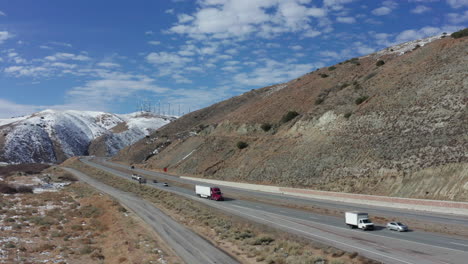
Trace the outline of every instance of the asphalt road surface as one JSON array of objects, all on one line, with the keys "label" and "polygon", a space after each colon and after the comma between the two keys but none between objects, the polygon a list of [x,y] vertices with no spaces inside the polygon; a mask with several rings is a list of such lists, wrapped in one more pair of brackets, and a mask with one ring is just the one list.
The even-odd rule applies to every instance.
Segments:
[{"label": "asphalt road surface", "polygon": [[[193,190],[173,186],[164,187],[159,183],[155,184],[149,183],[152,187],[164,189],[209,205],[229,213],[240,216],[253,221],[271,226],[297,235],[351,252],[357,252],[361,255],[387,263],[468,263],[468,240],[455,238],[427,232],[416,231],[401,233],[389,231],[382,227],[376,226],[376,231],[368,231],[352,230],[346,227],[342,218],[306,212],[299,210],[249,201],[229,199],[223,202],[217,202],[199,198],[195,195]],[[461,222],[464,218],[442,215],[433,215],[425,213],[413,212],[412,217],[421,217],[425,219],[432,219],[436,222],[446,219],[455,222]],[[122,172],[106,166],[92,162],[86,159],[81,160],[87,164],[126,179],[130,179],[130,174]],[[165,179],[192,184],[196,182],[159,173],[135,169],[140,173],[155,176],[158,180]],[[242,190],[250,195],[259,195],[281,199],[290,199],[294,201],[312,201],[308,199],[291,197],[282,197],[281,195]],[[384,208],[375,208],[371,210],[381,210],[389,215],[402,214],[408,216],[406,211],[400,209]],[[370,211],[368,207],[354,208],[342,203],[338,205],[347,210],[361,210]],[[128,166],[106,163],[113,166],[121,166],[128,170]],[[337,206],[336,204],[321,201],[326,205]],[[237,189],[235,188],[223,188],[224,193],[228,189]]]},{"label": "asphalt road surface", "polygon": [[157,208],[150,203],[130,193],[121,191],[96,180],[76,170],[69,168],[64,168],[68,171],[76,176],[81,180],[91,185],[95,188],[116,198],[119,202],[132,210],[156,231],[173,249],[179,257],[183,259],[186,263],[194,263],[198,264],[215,263],[222,264],[227,263],[231,264],[240,263],[218,248],[208,242],[196,234],[170,218]]}]

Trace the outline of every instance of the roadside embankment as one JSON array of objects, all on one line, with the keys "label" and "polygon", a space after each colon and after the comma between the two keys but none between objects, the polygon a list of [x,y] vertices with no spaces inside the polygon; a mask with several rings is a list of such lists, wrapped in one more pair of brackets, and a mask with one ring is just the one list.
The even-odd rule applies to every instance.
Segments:
[{"label": "roadside embankment", "polygon": [[468,215],[468,202],[457,202],[437,200],[433,200],[417,199],[394,197],[370,195],[345,193],[313,190],[311,189],[304,189],[284,187],[265,185],[242,183],[207,179],[184,176],[180,178],[191,180],[202,181],[211,184],[226,186],[250,190],[256,190],[266,192],[277,193],[301,197],[327,200],[369,205],[374,206],[379,206],[432,212],[439,213],[462,215]]}]

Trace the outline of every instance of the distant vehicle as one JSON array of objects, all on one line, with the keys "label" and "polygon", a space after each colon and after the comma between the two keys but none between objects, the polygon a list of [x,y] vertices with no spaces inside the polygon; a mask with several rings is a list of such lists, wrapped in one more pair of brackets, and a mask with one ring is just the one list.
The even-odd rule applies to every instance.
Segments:
[{"label": "distant vehicle", "polygon": [[221,191],[218,187],[212,187],[199,185],[195,185],[195,193],[200,197],[207,198],[213,200],[220,201],[224,200]]},{"label": "distant vehicle", "polygon": [[153,183],[157,183],[158,181],[154,179],[153,182]]},{"label": "distant vehicle", "polygon": [[394,230],[400,232],[408,231],[408,226],[405,225],[399,222],[389,222],[386,227],[387,227],[388,230]]},{"label": "distant vehicle", "polygon": [[163,183],[162,186],[166,187],[170,186],[166,183]]},{"label": "distant vehicle", "polygon": [[132,165],[131,168],[132,169],[136,168]]},{"label": "distant vehicle", "polygon": [[147,182],[145,178],[136,174],[132,174],[131,178],[133,179],[131,180],[135,180],[139,182],[140,183],[145,183]]},{"label": "distant vehicle", "polygon": [[356,227],[363,230],[372,230],[374,229],[374,225],[370,220],[367,213],[359,212],[346,212],[345,215],[345,223],[351,228],[356,228]]}]

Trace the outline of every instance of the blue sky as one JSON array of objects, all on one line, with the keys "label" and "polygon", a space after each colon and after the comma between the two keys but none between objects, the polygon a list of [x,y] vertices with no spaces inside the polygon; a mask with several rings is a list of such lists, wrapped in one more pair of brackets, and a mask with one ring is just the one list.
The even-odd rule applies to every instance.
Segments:
[{"label": "blue sky", "polygon": [[179,104],[182,112],[198,109],[253,89],[287,81],[318,68],[370,53],[398,43],[465,28],[468,23],[468,0],[389,0],[385,1],[353,0],[145,0],[138,1],[108,0],[86,0],[74,1],[52,0],[0,0],[0,118],[22,115],[49,108],[105,111],[124,113],[136,111],[137,102],[148,101],[155,105],[161,104],[166,113],[170,102],[174,114],[178,114]]}]

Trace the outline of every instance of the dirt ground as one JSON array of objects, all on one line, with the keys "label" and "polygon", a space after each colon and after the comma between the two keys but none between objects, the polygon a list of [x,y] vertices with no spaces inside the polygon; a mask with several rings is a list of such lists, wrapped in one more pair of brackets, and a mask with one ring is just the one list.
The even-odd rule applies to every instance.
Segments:
[{"label": "dirt ground", "polygon": [[[88,185],[77,182],[73,182],[62,189],[49,189],[36,193],[0,194],[0,263],[74,263],[78,264],[111,263],[182,263],[155,233],[144,225],[138,218],[110,197],[97,192]],[[35,174],[25,176],[22,172],[1,180],[1,183],[13,186],[20,184],[36,185],[41,183],[41,175]],[[46,170],[53,183],[65,174],[61,169],[53,168]]]}]

